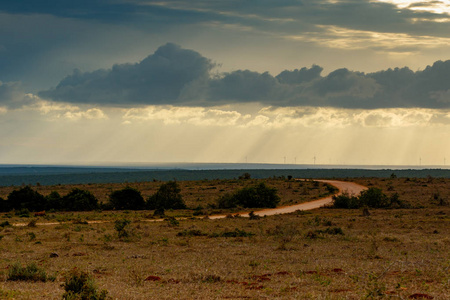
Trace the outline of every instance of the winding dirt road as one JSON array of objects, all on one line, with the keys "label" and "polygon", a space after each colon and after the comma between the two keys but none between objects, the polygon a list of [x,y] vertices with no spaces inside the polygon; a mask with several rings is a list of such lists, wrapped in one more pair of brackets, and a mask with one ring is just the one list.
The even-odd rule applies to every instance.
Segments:
[{"label": "winding dirt road", "polygon": [[[323,206],[332,202],[332,196],[328,196],[328,197],[312,201],[294,205],[289,206],[285,206],[254,211],[254,214],[260,216],[268,216],[280,214],[290,213],[294,212],[298,210],[310,210],[319,208]],[[336,187],[339,191],[336,195],[342,194],[344,192],[357,195],[362,191],[366,189],[366,187],[352,182],[348,182],[333,180],[315,180],[322,182],[330,184]],[[47,225],[57,225],[62,223],[56,222],[50,222],[46,223],[37,223],[36,225],[44,226]],[[221,219],[226,217],[228,215],[213,215],[208,217],[211,219]],[[232,214],[235,216],[238,215],[244,217],[249,217],[249,211]],[[86,221],[90,224],[99,223],[104,223],[109,221]],[[154,219],[152,220],[143,220],[151,222],[163,221],[165,219]],[[26,223],[17,223],[12,226],[26,226]]]},{"label": "winding dirt road", "polygon": [[[285,206],[254,211],[254,214],[260,216],[268,216],[280,214],[290,213],[294,212],[298,210],[310,210],[319,208],[323,206],[332,202],[332,196],[328,196],[328,197],[304,203],[289,206]],[[330,184],[334,186],[339,189],[338,193],[334,195],[342,194],[344,192],[357,195],[362,191],[366,189],[366,187],[352,182],[348,182],[333,180],[315,180],[322,182]],[[227,215],[214,215],[208,217],[211,219],[216,219],[225,218]],[[242,212],[232,215],[238,215],[244,217],[248,217],[250,212]]]}]

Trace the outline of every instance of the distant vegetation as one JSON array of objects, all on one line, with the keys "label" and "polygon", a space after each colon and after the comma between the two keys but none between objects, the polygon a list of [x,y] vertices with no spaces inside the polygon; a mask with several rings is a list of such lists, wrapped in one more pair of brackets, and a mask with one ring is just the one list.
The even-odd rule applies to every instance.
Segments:
[{"label": "distant vegetation", "polygon": [[0,211],[7,211],[14,210],[21,211],[26,210],[35,212],[52,209],[54,210],[73,211],[89,211],[99,208],[98,200],[90,191],[75,188],[62,198],[57,192],[53,192],[46,197],[45,197],[36,191],[32,190],[28,185],[20,189],[12,191],[6,200],[1,199]]},{"label": "distant vegetation", "polygon": [[98,200],[90,191],[77,188],[72,189],[67,195],[61,197],[59,193],[54,191],[45,197],[36,191],[27,186],[11,192],[6,200],[0,198],[0,211],[4,212],[15,210],[25,214],[24,211],[32,211],[34,212],[46,210],[75,211],[89,211],[97,209],[131,210],[152,209],[185,209],[186,207],[181,195],[181,190],[176,181],[171,181],[162,184],[157,192],[151,196],[145,201],[140,192],[134,188],[128,187],[112,192],[109,197],[109,202],[105,204],[99,204]]},{"label": "distant vegetation", "polygon": [[345,193],[338,195],[333,196],[333,201],[332,206],[335,208],[342,208],[353,209],[365,207],[372,208],[406,208],[410,206],[408,204],[400,200],[398,194],[396,193],[390,196],[390,197],[383,193],[381,189],[372,187],[368,189],[361,192],[359,196],[352,195]]},{"label": "distant vegetation", "polygon": [[159,189],[154,195],[150,196],[148,200],[146,205],[148,209],[185,209],[186,207],[181,195],[181,190],[178,185],[175,181],[170,181],[166,183],[161,185]]},{"label": "distant vegetation", "polygon": [[263,207],[272,208],[276,207],[280,200],[280,198],[277,194],[277,190],[274,188],[268,187],[263,183],[261,183],[251,187],[246,187],[236,191],[233,193],[228,193],[219,198],[216,205],[220,208],[231,208],[238,207],[252,208]]},{"label": "distant vegetation", "polygon": [[111,169],[110,171],[100,168],[73,168],[69,169],[61,168],[54,168],[50,171],[46,172],[46,168],[33,167],[35,168],[27,168],[27,172],[19,168],[22,173],[14,172],[14,168],[4,168],[0,168],[0,186],[19,186],[23,184],[27,185],[39,183],[43,185],[72,184],[105,183],[144,182],[153,179],[161,181],[169,181],[175,178],[179,181],[212,179],[238,179],[244,172],[251,174],[251,178],[256,179],[285,176],[289,175],[295,178],[360,178],[367,177],[388,178],[393,174],[399,178],[426,178],[429,176],[436,178],[450,178],[450,169],[429,169],[419,170],[411,169],[395,170],[391,169],[379,170],[355,169],[238,169],[204,170],[129,170]]},{"label": "distant vegetation", "polygon": [[140,210],[145,208],[145,201],[141,194],[141,192],[135,189],[130,187],[123,188],[125,189],[115,191],[109,195],[109,208],[119,210],[128,210],[126,209],[135,210]]},{"label": "distant vegetation", "polygon": [[[181,194],[181,189],[176,181],[170,181],[160,185],[159,189],[145,201],[139,190],[130,187],[126,187],[120,190],[113,191],[109,196],[109,200],[106,204],[99,203],[98,199],[89,191],[78,188],[73,188],[67,195],[62,196],[56,191],[51,192],[48,196],[44,196],[27,186],[11,192],[6,200],[0,199],[0,211],[6,212],[14,209],[22,214],[26,214],[31,211],[36,212],[47,210],[72,211],[90,211],[98,209],[117,210],[140,210],[144,209],[155,210],[159,213],[164,214],[164,210],[169,209],[186,209],[187,207]],[[276,188],[266,186],[264,181],[253,186],[249,186],[223,195],[218,198],[217,203],[217,208],[229,208],[242,207],[249,208],[268,207],[272,208],[277,206],[280,201]]]}]

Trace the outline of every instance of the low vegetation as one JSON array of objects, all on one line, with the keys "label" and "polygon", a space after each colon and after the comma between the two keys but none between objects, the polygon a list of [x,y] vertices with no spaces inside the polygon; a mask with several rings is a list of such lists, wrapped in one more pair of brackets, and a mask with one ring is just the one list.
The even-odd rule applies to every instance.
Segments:
[{"label": "low vegetation", "polygon": [[80,271],[76,268],[71,270],[67,275],[66,273],[65,280],[63,286],[65,292],[62,296],[62,299],[69,300],[103,300],[108,299],[108,293],[105,289],[99,292],[97,287],[92,277],[88,273]]},{"label": "low vegetation", "polygon": [[335,208],[339,208],[354,209],[367,207],[368,208],[408,208],[409,204],[405,202],[400,200],[398,193],[392,194],[390,197],[383,193],[381,189],[372,187],[368,189],[363,191],[357,196],[351,195],[347,192],[345,192],[340,195],[336,195],[332,197],[333,199],[332,206]]},{"label": "low vegetation", "polygon": [[185,209],[186,207],[181,195],[181,190],[178,185],[176,181],[169,181],[168,183],[162,184],[156,193],[149,197],[146,205],[148,209]]},{"label": "low vegetation", "polygon": [[9,267],[8,275],[7,280],[12,281],[30,281],[35,282],[40,281],[45,282],[49,280],[54,281],[56,277],[48,276],[45,270],[39,267],[34,263],[30,263],[23,267],[20,263],[15,263]]},{"label": "low vegetation", "polygon": [[[229,210],[229,217],[218,220],[206,217],[192,218],[194,210],[209,214],[225,211],[210,207],[221,195],[265,182],[266,187],[276,187],[281,206],[294,195],[297,201],[308,201],[327,193],[327,187],[319,183],[277,179],[259,180],[250,179],[231,181],[177,182],[184,201],[191,210],[166,210],[166,220],[156,222],[150,210],[99,210],[75,212],[55,211],[29,219],[25,210],[0,213],[0,249],[2,256],[0,263],[0,299],[106,299],[110,297],[115,299],[371,299],[392,297],[402,299],[446,299],[450,293],[449,279],[450,233],[450,207],[444,203],[449,200],[450,180],[434,179],[430,183],[424,179],[387,178],[383,179],[364,178],[355,180],[362,184],[379,189],[389,200],[396,192],[400,200],[409,203],[408,207],[371,209],[370,215],[363,215],[361,210],[326,208],[268,217],[250,218],[240,217]],[[146,200],[160,189],[161,183],[150,183],[102,186],[101,194],[94,186],[76,186],[81,189],[88,189],[106,204],[111,193],[129,186],[138,190]],[[46,281],[21,281],[8,280],[10,270],[19,260],[21,269],[32,264],[49,275]],[[47,197],[53,189],[61,195],[69,193],[74,187],[52,187],[35,189]],[[103,220],[108,222],[88,223],[94,220]],[[31,226],[26,226],[32,220],[38,220]],[[17,188],[9,187],[7,194]],[[19,222],[25,226],[13,226]]]},{"label": "low vegetation", "polygon": [[145,201],[141,194],[141,192],[133,188],[129,187],[125,187],[124,189],[118,190],[111,193],[109,197],[109,202],[107,206],[108,208],[118,210],[141,210],[145,208]]},{"label": "low vegetation", "polygon": [[237,207],[250,208],[275,208],[280,201],[280,198],[277,193],[277,189],[266,186],[264,183],[259,183],[257,185],[240,189],[232,193],[228,193],[220,197],[217,202],[217,206],[220,208],[233,208]]}]

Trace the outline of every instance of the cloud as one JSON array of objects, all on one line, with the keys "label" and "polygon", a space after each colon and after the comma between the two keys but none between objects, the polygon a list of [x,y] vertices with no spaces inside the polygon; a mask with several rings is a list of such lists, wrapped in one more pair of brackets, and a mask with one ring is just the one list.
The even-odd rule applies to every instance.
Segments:
[{"label": "cloud", "polygon": [[36,99],[30,94],[26,94],[23,90],[20,82],[8,82],[4,83],[0,81],[0,107],[3,107],[4,110],[11,109],[15,109],[22,108],[23,106],[32,105]]},{"label": "cloud", "polygon": [[64,118],[71,120],[75,120],[86,119],[90,120],[97,119],[107,119],[107,117],[104,112],[100,109],[96,108],[92,108],[85,111],[78,111],[74,112],[70,111],[65,112],[61,117]]},{"label": "cloud", "polygon": [[0,82],[0,114],[5,115],[12,111],[37,113],[43,116],[48,120],[53,120],[64,119],[74,121],[81,120],[108,119],[107,115],[99,108],[91,108],[93,107],[83,109],[77,106],[69,104],[43,100],[39,96],[29,93],[25,93],[23,90],[20,82],[14,82],[4,83]]},{"label": "cloud", "polygon": [[445,110],[417,108],[412,109],[399,108],[364,110],[360,109],[348,109],[325,107],[280,107],[268,106],[252,112],[244,113],[232,107],[217,107],[213,108],[197,107],[151,106],[143,108],[132,108],[124,111],[122,118],[122,124],[130,124],[137,123],[141,124],[159,122],[165,126],[182,125],[189,125],[206,128],[221,127],[226,127],[238,129],[251,128],[258,128],[264,130],[288,129],[295,131],[301,128],[404,128],[420,128],[438,126],[450,126],[450,109]]},{"label": "cloud", "polygon": [[125,124],[129,124],[133,121],[161,121],[166,125],[170,125],[189,124],[199,126],[232,126],[240,124],[249,118],[249,115],[244,115],[236,111],[223,110],[219,109],[211,109],[200,107],[184,107],[162,106],[152,106],[144,108],[133,108],[126,111],[123,117]]},{"label": "cloud", "polygon": [[[139,63],[114,65],[111,69],[101,69],[91,72],[82,72],[76,69],[73,74],[63,79],[56,88],[38,93],[40,97],[62,102],[116,106],[157,105],[202,106],[214,106],[233,103],[258,103],[274,106],[311,106],[351,108],[402,108],[412,107],[435,108],[450,108],[448,80],[450,76],[450,61],[438,61],[422,70],[414,72],[408,68],[395,68],[367,74],[342,68],[334,71],[325,76],[321,76],[322,68],[316,65],[290,71],[286,70],[274,77],[267,72],[261,73],[248,70],[237,70],[232,72],[217,74],[211,72],[215,64],[197,52],[185,49],[170,43],[163,46]],[[15,84],[5,86],[3,94],[8,95],[14,92]]]},{"label": "cloud", "polygon": [[50,90],[39,93],[41,97],[64,102],[108,104],[118,105],[135,104],[173,104],[180,101],[180,94],[188,85],[207,78],[209,72],[214,65],[211,61],[194,51],[183,49],[176,45],[170,43],[161,47],[153,54],[136,64],[118,64],[107,70],[102,69],[92,72],[83,73],[76,69],[73,74],[68,76],[61,81],[55,89]]}]

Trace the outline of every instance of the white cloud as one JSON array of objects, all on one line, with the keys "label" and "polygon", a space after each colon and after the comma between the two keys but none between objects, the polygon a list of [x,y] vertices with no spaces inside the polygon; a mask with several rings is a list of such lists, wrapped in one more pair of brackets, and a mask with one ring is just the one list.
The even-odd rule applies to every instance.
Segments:
[{"label": "white cloud", "polygon": [[312,32],[299,35],[284,35],[285,39],[303,41],[316,43],[323,47],[348,50],[360,50],[371,49],[378,52],[410,54],[417,52],[426,48],[430,49],[442,47],[447,47],[450,43],[450,38],[416,34],[414,35],[407,33],[393,33],[351,29],[333,25],[316,25],[324,31],[322,33]]},{"label": "white cloud", "polygon": [[142,121],[162,121],[165,125],[190,124],[198,126],[232,126],[237,124],[241,121],[249,118],[249,115],[244,115],[236,111],[230,111],[211,108],[195,107],[184,107],[162,106],[151,106],[144,108],[134,108],[127,110],[123,117],[127,121],[137,120]]},{"label": "white cloud", "polygon": [[231,108],[177,107],[170,106],[151,106],[143,108],[135,108],[127,110],[123,116],[123,124],[130,124],[137,121],[141,122],[158,121],[166,125],[180,125],[187,124],[199,127],[224,127],[235,128],[254,127],[264,129],[299,128],[341,128],[360,127],[383,128],[389,127],[394,128],[423,127],[437,125],[450,125],[450,120],[446,116],[450,114],[450,110],[424,109],[419,108],[403,109],[380,109],[372,110],[350,109],[342,109],[326,107],[319,108],[313,107],[265,107],[257,111],[245,114]]},{"label": "white cloud", "polygon": [[60,117],[76,121],[76,120],[85,119],[92,120],[97,119],[101,120],[102,119],[108,119],[107,115],[100,109],[96,108],[90,108],[92,109],[88,109],[85,111],[75,111],[77,112],[68,111],[61,115],[60,116]]},{"label": "white cloud", "polygon": [[450,14],[450,1],[448,0],[433,1],[415,0],[375,0],[379,2],[384,2],[393,4],[400,8],[405,8],[418,11],[422,11],[435,13],[442,14]]}]

